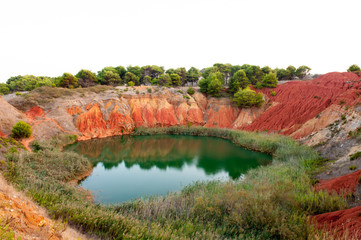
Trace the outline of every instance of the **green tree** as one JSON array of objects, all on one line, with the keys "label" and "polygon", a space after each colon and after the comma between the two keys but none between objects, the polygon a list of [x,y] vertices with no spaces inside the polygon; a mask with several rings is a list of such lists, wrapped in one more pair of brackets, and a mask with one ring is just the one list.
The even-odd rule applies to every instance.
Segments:
[{"label": "green tree", "polygon": [[180,86],[182,83],[181,78],[178,74],[174,73],[170,75],[171,81],[172,79],[172,84],[175,86]]},{"label": "green tree", "polygon": [[198,85],[200,88],[200,92],[205,93],[207,93],[208,88],[209,80],[208,78],[204,79],[206,78],[201,78],[203,79],[199,80]]},{"label": "green tree", "polygon": [[292,80],[296,75],[296,68],[294,66],[290,65],[291,66],[288,66],[286,70],[287,78],[288,80]]},{"label": "green tree", "polygon": [[113,67],[106,67],[99,71],[97,77],[99,83],[103,85],[113,85],[113,86],[121,84],[122,79],[120,77],[117,70]]},{"label": "green tree", "polygon": [[235,76],[234,75],[237,71],[242,70],[242,67],[239,65],[234,65],[230,67],[231,71],[231,76]]},{"label": "green tree", "polygon": [[141,82],[147,85],[151,83],[152,79],[150,76],[146,76],[142,79],[144,80]]},{"label": "green tree", "polygon": [[240,87],[241,88],[243,89],[250,85],[251,83],[248,78],[244,70],[238,70],[233,76],[230,81],[229,88],[230,92],[234,93],[238,91]]},{"label": "green tree", "polygon": [[276,70],[277,76],[279,80],[287,80],[289,75],[288,76],[288,72],[284,69],[280,69],[276,68]]},{"label": "green tree", "polygon": [[295,75],[301,79],[303,79],[311,70],[312,69],[307,66],[303,65],[299,67],[298,67],[295,73]]},{"label": "green tree", "polygon": [[15,138],[28,138],[30,137],[32,133],[31,126],[23,121],[18,121],[13,127],[11,131],[12,131],[12,136]]},{"label": "green tree", "polygon": [[192,67],[188,70],[187,75],[187,82],[191,82],[193,87],[194,82],[195,83],[197,83],[201,75],[200,71],[197,68],[193,67]]},{"label": "green tree", "polygon": [[257,93],[249,88],[248,86],[247,88],[243,89],[239,89],[234,95],[233,99],[232,99],[235,104],[240,107],[244,108],[248,108],[254,106],[260,107],[264,101],[263,98],[263,94],[261,93]]},{"label": "green tree", "polygon": [[194,88],[192,87],[188,87],[187,92],[189,95],[193,95],[195,92]]},{"label": "green tree", "polygon": [[[227,85],[229,84],[229,80],[231,77],[231,69],[232,65],[231,64],[227,64],[217,63],[212,66],[215,67],[216,67],[221,74],[222,72],[223,78],[222,82]],[[220,78],[219,80],[221,80]]]},{"label": "green tree", "polygon": [[159,76],[158,80],[158,84],[162,86],[165,86],[170,87],[172,85],[172,81],[170,76],[168,75],[170,74],[165,73],[167,74],[163,74]]},{"label": "green tree", "polygon": [[351,65],[348,69],[347,72],[360,72],[361,70],[359,66],[355,64]]},{"label": "green tree", "polygon": [[176,75],[177,73],[180,77],[181,85],[184,85],[187,81],[187,72],[185,68],[183,67],[179,68],[177,68],[176,71]]},{"label": "green tree", "polygon": [[130,65],[127,67],[127,71],[132,73],[138,77],[141,78],[141,68],[138,66],[134,66],[134,67]]},{"label": "green tree", "polygon": [[82,69],[74,76],[77,78],[78,78],[78,84],[82,87],[88,87],[92,86],[97,85],[97,79],[96,74],[88,70]]},{"label": "green tree", "polygon": [[119,67],[115,67],[115,69],[117,72],[120,78],[121,78],[122,80],[125,75],[127,71],[123,66],[117,66]]},{"label": "green tree", "polygon": [[277,87],[278,82],[277,75],[275,72],[272,72],[266,75],[265,76],[262,82],[262,85],[265,87],[269,88],[273,88]]},{"label": "green tree", "polygon": [[130,72],[127,72],[124,77],[124,79],[125,83],[129,83],[131,81],[137,86],[141,85],[140,84],[140,80],[139,77],[138,77],[134,74]]},{"label": "green tree", "polygon": [[5,83],[0,83],[0,95],[5,95],[10,93],[10,90]]},{"label": "green tree", "polygon": [[272,68],[268,67],[270,66],[266,66],[262,68],[261,69],[264,74],[267,74],[273,71]]},{"label": "green tree", "polygon": [[216,73],[211,73],[208,78],[208,84],[207,93],[211,95],[212,96],[216,97],[220,96],[220,94],[222,87],[222,83],[220,79],[219,78],[220,75]]},{"label": "green tree", "polygon": [[141,69],[141,78],[142,80],[145,76],[149,76],[153,79],[154,78],[159,78],[164,72],[164,67],[162,67],[154,65],[146,65],[148,66],[143,66]]},{"label": "green tree", "polygon": [[244,70],[246,74],[252,85],[255,85],[257,82],[262,81],[263,78],[265,74],[263,72],[259,66],[251,65]]},{"label": "green tree", "polygon": [[64,88],[68,88],[72,89],[77,87],[78,85],[78,79],[76,77],[69,73],[65,73],[60,77],[59,86]]}]

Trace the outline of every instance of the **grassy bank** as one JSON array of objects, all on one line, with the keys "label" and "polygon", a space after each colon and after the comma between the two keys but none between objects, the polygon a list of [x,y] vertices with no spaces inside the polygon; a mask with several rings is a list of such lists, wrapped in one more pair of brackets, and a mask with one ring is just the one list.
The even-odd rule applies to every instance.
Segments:
[{"label": "grassy bank", "polygon": [[243,132],[223,129],[211,129],[199,127],[169,127],[171,128],[136,129],[133,135],[177,134],[203,136],[212,136],[227,139],[240,146],[249,149],[269,153],[274,156],[273,164],[249,171],[243,181],[213,182],[201,182],[185,187],[181,192],[145,200],[138,200],[114,206],[102,206],[85,201],[85,195],[65,182],[89,170],[90,164],[88,160],[74,153],[64,152],[48,144],[37,143],[38,152],[21,154],[13,153],[8,155],[8,168],[5,175],[21,189],[29,194],[40,204],[48,209],[50,214],[64,219],[87,232],[92,232],[103,238],[116,239],[241,239],[307,239],[314,235],[315,231],[309,223],[309,215],[337,210],[345,207],[346,203],[342,198],[323,192],[313,192],[310,175],[319,168],[322,161],[311,148],[301,145],[287,137],[272,134]]}]

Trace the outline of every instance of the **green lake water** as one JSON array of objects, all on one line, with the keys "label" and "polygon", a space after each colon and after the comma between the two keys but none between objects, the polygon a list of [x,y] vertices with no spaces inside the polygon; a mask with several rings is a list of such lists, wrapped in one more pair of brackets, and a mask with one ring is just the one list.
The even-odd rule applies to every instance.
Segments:
[{"label": "green lake water", "polygon": [[185,186],[197,181],[240,179],[249,169],[270,163],[272,159],[270,155],[246,150],[239,147],[227,140],[211,137],[182,136],[166,135],[159,135],[155,136],[130,136],[116,137],[79,142],[65,148],[70,151],[74,151],[87,157],[94,165],[92,174],[80,183],[81,187],[92,192],[95,201],[106,204],[123,202],[128,200],[156,195],[165,195],[169,192],[179,191]]}]

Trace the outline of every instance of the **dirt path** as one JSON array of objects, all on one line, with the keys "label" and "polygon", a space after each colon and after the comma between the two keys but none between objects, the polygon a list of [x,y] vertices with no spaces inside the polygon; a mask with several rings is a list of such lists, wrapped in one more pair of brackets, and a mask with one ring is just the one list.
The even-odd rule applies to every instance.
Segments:
[{"label": "dirt path", "polygon": [[17,236],[24,240],[38,240],[49,239],[53,240],[62,239],[84,239],[82,240],[91,239],[95,239],[81,234],[60,221],[55,221],[50,219],[45,210],[38,206],[31,200],[22,193],[18,192],[15,188],[8,184],[0,173],[0,218],[2,223],[8,224],[9,228],[13,230]]}]

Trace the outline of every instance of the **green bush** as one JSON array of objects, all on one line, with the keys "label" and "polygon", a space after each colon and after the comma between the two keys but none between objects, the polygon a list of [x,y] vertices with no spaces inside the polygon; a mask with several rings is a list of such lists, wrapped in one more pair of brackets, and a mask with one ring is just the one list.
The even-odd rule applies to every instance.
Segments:
[{"label": "green bush", "polygon": [[257,82],[255,86],[253,87],[256,89],[262,89],[263,87],[262,83],[261,82]]},{"label": "green bush", "polygon": [[262,84],[263,86],[269,88],[273,88],[277,87],[278,81],[277,74],[274,72],[272,72],[268,74],[263,78]]},{"label": "green bush", "polygon": [[355,64],[351,65],[348,69],[347,72],[360,72],[361,70],[359,66]]},{"label": "green bush", "polygon": [[193,95],[195,92],[195,91],[193,87],[189,87],[187,90],[187,92],[189,95]]},{"label": "green bush", "polygon": [[134,85],[136,84],[132,81],[130,81],[126,84],[130,87],[136,86]]},{"label": "green bush", "polygon": [[264,102],[262,93],[257,93],[249,88],[249,87],[246,88],[242,90],[241,88],[237,93],[234,94],[234,98],[232,99],[235,104],[240,107],[246,108],[250,107],[255,106],[259,107]]},{"label": "green bush", "polygon": [[12,131],[12,136],[15,138],[28,138],[30,137],[32,133],[31,126],[23,121],[18,121],[13,127],[11,131]]},{"label": "green bush", "polygon": [[351,165],[350,167],[349,165],[349,170],[353,170],[357,169],[357,166],[355,165]]},{"label": "green bush", "polygon": [[276,94],[275,90],[274,92],[273,90],[270,94],[271,96],[275,96]]}]

